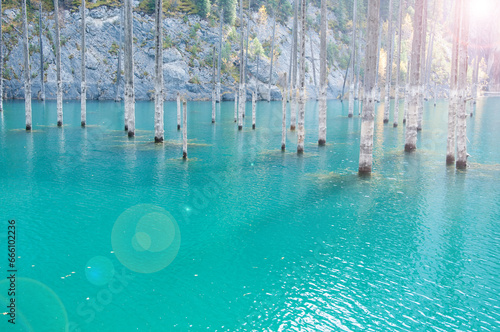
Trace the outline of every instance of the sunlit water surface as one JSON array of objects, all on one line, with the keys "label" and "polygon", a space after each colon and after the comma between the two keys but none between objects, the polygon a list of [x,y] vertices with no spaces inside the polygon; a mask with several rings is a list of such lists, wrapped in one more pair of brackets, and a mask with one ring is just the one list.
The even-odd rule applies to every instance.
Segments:
[{"label": "sunlit water surface", "polygon": [[[436,108],[427,103],[416,153],[404,154],[404,125],[397,128],[382,123],[383,103],[378,106],[375,126],[373,175],[366,179],[357,176],[360,128],[360,117],[347,118],[347,104],[329,101],[327,147],[317,147],[318,102],[307,103],[305,155],[296,156],[296,133],[288,131],[287,152],[281,153],[281,103],[260,102],[257,106],[257,130],[251,130],[251,108],[248,104],[243,132],[239,132],[233,121],[233,102],[224,102],[217,110],[217,124],[211,124],[211,103],[188,102],[188,162],[182,161],[182,133],[176,130],[176,103],[165,104],[165,144],[153,144],[153,102],[136,103],[136,137],[130,140],[123,130],[123,105],[110,102],[88,102],[88,128],[80,128],[79,102],[64,103],[64,128],[57,128],[55,102],[33,104],[33,132],[24,131],[24,101],[6,101],[0,122],[1,279],[7,275],[7,219],[17,220],[18,329],[40,331],[73,330],[77,331],[264,330],[275,331],[386,330],[497,330],[500,325],[500,129],[499,98],[480,99],[474,117],[467,119],[469,167],[465,172],[445,166],[447,101],[439,101]],[[141,208],[162,207],[176,219],[181,245],[173,262],[156,273],[142,273],[124,267],[112,245],[112,229],[122,213],[137,206]],[[155,241],[154,227],[136,239],[146,250]],[[7,282],[1,283],[0,300],[4,312],[7,295]],[[7,327],[7,316],[0,315],[0,331]],[[153,263],[146,256],[138,270]]]}]

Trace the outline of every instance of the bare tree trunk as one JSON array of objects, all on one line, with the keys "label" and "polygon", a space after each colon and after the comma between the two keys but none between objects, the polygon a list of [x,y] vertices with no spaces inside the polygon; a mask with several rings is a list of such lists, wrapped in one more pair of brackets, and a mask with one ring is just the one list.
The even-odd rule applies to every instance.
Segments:
[{"label": "bare tree trunk", "polygon": [[282,135],[281,150],[285,152],[286,146],[286,115],[287,95],[287,90],[288,92],[287,85],[287,75],[288,74],[284,73],[284,80],[283,78],[284,85],[282,95]]},{"label": "bare tree trunk", "polygon": [[469,26],[470,15],[466,9],[470,8],[470,0],[462,0],[462,19],[460,40],[459,61],[459,76],[458,80],[459,96],[459,104],[457,108],[457,154],[456,169],[466,169],[467,165],[467,151],[466,122],[468,116],[466,107],[467,99],[467,78],[468,60]]},{"label": "bare tree trunk", "polygon": [[458,63],[459,55],[460,33],[460,25],[462,14],[461,16],[462,6],[461,8],[462,0],[457,0],[455,3],[454,18],[454,24],[452,52],[450,82],[450,99],[448,111],[448,126],[447,149],[446,161],[447,165],[451,165],[455,163],[456,133],[456,123],[458,100]]},{"label": "bare tree trunk", "polygon": [[273,30],[273,34],[271,48],[271,59],[270,72],[268,86],[268,102],[270,102],[271,97],[271,93],[272,75],[273,71],[274,53],[275,38],[276,26],[276,19],[274,15],[273,14],[274,23]]},{"label": "bare tree trunk", "polygon": [[219,45],[218,64],[218,68],[217,89],[217,102],[220,103],[221,101],[221,71],[222,51],[223,30],[223,10],[221,6],[220,13],[220,22],[219,41]]},{"label": "bare tree trunk", "polygon": [[61,73],[61,59],[60,38],[59,15],[58,0],[54,0],[55,26],[56,31],[55,32],[55,38],[56,60],[56,69],[57,91],[57,125],[62,127],[63,121],[63,104],[62,106],[63,98],[62,84]]},{"label": "bare tree trunk", "polygon": [[380,59],[380,55],[382,36],[382,30],[383,24],[382,20],[380,20],[378,30],[379,28],[378,35],[378,44],[376,69],[375,85],[376,89],[375,100],[376,102],[380,102],[380,97],[381,93],[379,85],[379,75]]},{"label": "bare tree trunk", "polygon": [[396,55],[396,67],[397,65],[395,92],[395,101],[394,112],[393,127],[398,127],[399,115],[400,93],[400,75],[401,53],[402,29],[402,14],[403,10],[404,0],[402,0],[399,5],[398,26],[398,41]]},{"label": "bare tree trunk", "polygon": [[135,134],[135,102],[134,79],[133,47],[133,15],[132,0],[124,0],[124,8],[125,18],[124,22],[125,26],[124,36],[125,34],[124,50],[125,72],[125,109],[128,119],[128,136],[132,138]]},{"label": "bare tree trunk", "polygon": [[29,49],[28,32],[27,15],[26,0],[22,0],[23,40],[24,66],[24,77],[25,99],[25,118],[26,130],[28,131],[32,129],[32,119],[31,96],[31,74],[30,70]]},{"label": "bare tree trunk", "polygon": [[246,53],[245,62],[245,84],[249,83],[248,82],[248,60],[249,40],[250,29],[251,17],[251,0],[248,0],[247,22],[246,42],[246,48],[245,55]]},{"label": "bare tree trunk", "polygon": [[214,45],[213,54],[213,61],[212,66],[213,70],[212,77],[212,123],[215,123],[216,117],[216,83],[215,85],[216,78],[215,59],[216,52],[216,48]]},{"label": "bare tree trunk", "polygon": [[290,126],[290,130],[295,130],[297,121],[297,95],[296,91],[297,83],[297,55],[298,49],[297,51],[298,43],[298,20],[299,2],[302,0],[296,0],[294,6],[295,4],[295,14],[293,30],[293,43],[292,60],[293,58],[292,65],[292,72],[290,88],[291,90],[291,111]]},{"label": "bare tree trunk", "polygon": [[81,0],[81,17],[82,21],[81,30],[81,85],[81,126],[84,127],[86,126],[86,89],[87,91],[86,82],[86,67],[85,60],[86,39],[85,33],[86,25],[85,0]]},{"label": "bare tree trunk", "polygon": [[[121,98],[119,93],[121,82],[121,54],[123,46],[122,41],[122,31],[123,13],[123,7],[121,7],[120,10],[120,19],[118,31],[119,31],[118,44],[118,56],[117,73],[117,77],[115,91],[115,102],[119,102]],[[126,115],[125,118],[125,128],[128,128],[128,119]]]},{"label": "bare tree trunk", "polygon": [[[42,24],[42,5],[43,1],[40,1],[39,6],[39,37],[40,59],[40,75],[41,83],[40,100],[45,101],[45,92],[44,71],[44,61],[43,50],[42,33],[43,29]],[[3,71],[3,65],[0,68],[0,80],[3,80],[2,69]],[[3,88],[2,90],[3,84],[0,88],[0,102],[3,95]],[[4,60],[0,60],[0,62],[2,65]],[[0,28],[0,36],[1,34],[1,26]],[[0,45],[1,43],[1,35],[0,37]],[[1,110],[1,103],[0,108]],[[1,13],[1,8],[0,11]]]},{"label": "bare tree trunk", "polygon": [[474,62],[473,75],[472,80],[473,78],[472,93],[472,103],[470,116],[472,117],[474,114],[474,110],[476,105],[478,94],[478,81],[479,63],[480,59],[477,48],[476,47],[475,53],[476,51]]},{"label": "bare tree trunk", "polygon": [[234,121],[236,124],[238,117],[237,118],[238,113],[238,87],[235,88],[234,111]]},{"label": "bare tree trunk", "polygon": [[360,80],[361,63],[362,59],[361,61],[362,40],[362,33],[361,28],[359,31],[357,59],[356,62],[356,66],[357,70],[356,75],[356,81],[354,98],[355,100],[359,100],[359,94],[360,84],[361,78]]},{"label": "bare tree trunk", "polygon": [[429,94],[431,89],[430,86],[430,80],[432,69],[433,47],[435,31],[437,19],[436,6],[437,0],[434,0],[433,9],[433,18],[432,29],[430,34],[427,54],[426,67],[425,80],[424,95],[424,99],[426,99]]},{"label": "bare tree trunk", "polygon": [[[2,24],[3,20],[2,13],[2,5],[0,0],[0,112],[4,111],[3,110],[3,51],[2,47],[3,43],[2,36]],[[43,85],[43,68],[41,72],[42,78],[42,87]],[[40,27],[41,25],[41,17],[40,19]],[[41,47],[40,51],[43,55]],[[41,1],[40,3],[40,10],[41,8]],[[41,16],[41,9],[40,11],[40,18]],[[43,60],[43,56],[41,56],[42,58]]]},{"label": "bare tree trunk", "polygon": [[291,44],[289,68],[288,75],[288,88],[291,90],[286,92],[288,94],[290,94],[290,98],[291,98],[292,84],[292,74],[293,56],[294,45],[293,38],[294,32],[292,26],[292,39]]},{"label": "bare tree trunk", "polygon": [[356,18],[357,8],[357,0],[354,0],[353,11],[353,28],[351,40],[351,73],[350,78],[349,101],[349,105],[348,118],[353,117],[354,105],[354,96],[355,90],[354,91],[355,70],[355,58],[356,36],[356,26],[357,22]]},{"label": "bare tree trunk", "polygon": [[162,143],[164,139],[164,102],[163,79],[163,28],[162,24],[163,22],[162,16],[163,12],[163,0],[155,0],[155,52],[156,50],[155,59],[155,143]]},{"label": "bare tree trunk", "polygon": [[256,96],[255,92],[252,92],[252,129],[255,129],[256,123]]},{"label": "bare tree trunk", "polygon": [[315,90],[316,94],[317,92],[317,85],[316,72],[316,68],[314,54],[313,42],[312,38],[312,34],[310,34],[310,43],[311,55],[311,59],[313,74],[313,78]]},{"label": "bare tree trunk", "polygon": [[305,127],[304,129],[305,117],[306,91],[305,78],[305,60],[306,30],[305,32],[306,24],[306,0],[302,0],[301,13],[301,27],[300,50],[300,75],[299,80],[300,85],[299,106],[298,122],[297,145],[297,153],[302,154],[304,151]]},{"label": "bare tree trunk", "polygon": [[426,68],[425,69],[426,53],[426,45],[427,23],[427,0],[424,0],[422,32],[421,31],[422,36],[421,49],[420,54],[421,58],[420,65],[420,70],[421,72],[419,76],[418,99],[418,108],[417,127],[417,131],[421,131],[422,129],[423,114],[424,102],[424,88]]},{"label": "bare tree trunk", "polygon": [[373,140],[375,111],[374,111],[376,92],[376,74],[378,70],[377,65],[377,59],[379,55],[377,51],[378,32],[379,20],[380,0],[368,0],[367,33],[367,43],[365,56],[366,58],[364,86],[364,92],[366,104],[363,107],[361,129],[360,146],[359,167],[358,171],[360,175],[366,174],[370,174],[372,169]]},{"label": "bare tree trunk", "polygon": [[181,93],[177,92],[177,130],[180,130],[181,126],[181,103],[180,94]]},{"label": "bare tree trunk", "polygon": [[238,129],[242,131],[243,125],[243,120],[245,109],[245,103],[244,94],[246,93],[245,88],[245,50],[244,46],[245,34],[244,26],[245,26],[243,18],[243,0],[240,0],[240,30],[241,35],[240,52],[240,69],[239,90],[240,94],[239,98],[240,102],[239,104]]},{"label": "bare tree trunk", "polygon": [[406,82],[405,87],[405,92],[404,99],[405,97],[404,107],[403,124],[407,124],[406,123],[410,102],[410,80],[411,60],[411,50],[409,55],[408,53],[408,56],[407,74],[405,78]]},{"label": "bare tree trunk", "polygon": [[385,93],[384,116],[383,122],[388,124],[390,113],[390,97],[391,91],[392,69],[392,56],[393,52],[392,50],[393,32],[392,15],[393,13],[392,0],[389,0],[389,13],[388,24],[387,53],[386,72]]},{"label": "bare tree trunk", "polygon": [[256,77],[256,82],[255,86],[257,89],[257,82],[259,79],[259,68],[260,58],[260,54],[258,54],[257,57],[257,62]]},{"label": "bare tree trunk", "polygon": [[183,100],[183,125],[182,129],[183,141],[183,159],[187,159],[187,104],[186,100]]},{"label": "bare tree trunk", "polygon": [[321,146],[326,144],[327,122],[327,105],[326,98],[327,74],[327,58],[326,54],[327,40],[327,0],[321,0],[321,10],[320,33],[320,66],[319,109],[319,135],[318,144]]},{"label": "bare tree trunk", "polygon": [[410,98],[411,98],[406,125],[405,150],[407,152],[411,152],[416,149],[417,137],[417,115],[418,111],[417,106],[419,95],[420,73],[421,75],[420,67],[422,58],[421,53],[422,48],[423,14],[425,0],[416,0],[413,30],[414,31],[412,45],[412,52],[410,76]]}]

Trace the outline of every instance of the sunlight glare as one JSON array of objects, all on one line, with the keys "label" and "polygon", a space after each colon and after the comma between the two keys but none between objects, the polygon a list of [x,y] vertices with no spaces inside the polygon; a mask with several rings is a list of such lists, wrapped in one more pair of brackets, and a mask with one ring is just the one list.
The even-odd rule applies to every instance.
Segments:
[{"label": "sunlight glare", "polygon": [[494,2],[496,0],[473,0],[475,1],[470,1],[470,12],[472,17],[476,19],[484,19],[488,17],[493,11],[494,5],[493,1]]}]

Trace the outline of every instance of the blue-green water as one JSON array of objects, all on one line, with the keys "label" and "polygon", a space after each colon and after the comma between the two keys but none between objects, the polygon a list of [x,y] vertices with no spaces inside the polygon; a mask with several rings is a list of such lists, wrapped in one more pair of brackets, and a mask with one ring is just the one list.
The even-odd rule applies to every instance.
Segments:
[{"label": "blue-green water", "polygon": [[[281,153],[281,103],[257,103],[257,130],[251,130],[251,111],[248,105],[244,131],[239,133],[233,121],[233,102],[222,103],[215,126],[211,124],[211,103],[188,102],[189,161],[182,162],[181,132],[176,130],[176,103],[165,104],[165,145],[153,144],[153,103],[137,103],[136,138],[128,139],[123,131],[123,105],[110,102],[88,102],[87,129],[80,129],[79,102],[64,103],[64,128],[56,128],[55,102],[33,103],[33,133],[24,132],[24,102],[6,102],[0,118],[0,237],[3,248],[0,252],[0,300],[4,313],[7,297],[7,220],[16,219],[17,330],[133,331],[267,330],[271,331],[390,330],[496,330],[500,327],[500,149],[500,125],[499,98],[480,99],[474,118],[467,119],[469,167],[465,172],[445,166],[447,102],[426,106],[423,131],[419,133],[417,153],[404,154],[404,126],[382,125],[383,104],[379,105],[375,127],[373,176],[364,179],[357,176],[360,118],[347,119],[347,106],[335,101],[329,102],[327,147],[317,147],[317,103],[309,102],[306,113],[306,152],[301,158],[295,154],[295,133],[288,132],[287,153]],[[7,323],[8,315],[0,316],[0,330],[15,330]]]}]

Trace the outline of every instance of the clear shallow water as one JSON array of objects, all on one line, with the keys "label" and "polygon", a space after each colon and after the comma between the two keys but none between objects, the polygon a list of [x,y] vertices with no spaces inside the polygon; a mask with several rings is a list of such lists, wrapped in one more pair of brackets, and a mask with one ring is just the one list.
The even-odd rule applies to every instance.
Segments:
[{"label": "clear shallow water", "polygon": [[[499,98],[480,99],[474,118],[468,118],[469,168],[465,173],[445,166],[447,102],[439,101],[436,109],[427,105],[416,154],[404,154],[404,127],[382,125],[383,103],[378,106],[375,130],[373,175],[369,178],[357,177],[360,118],[347,119],[347,105],[329,101],[327,147],[317,147],[317,103],[309,102],[306,113],[306,154],[299,158],[295,153],[295,134],[288,132],[287,153],[281,153],[281,103],[257,103],[257,130],[251,130],[251,108],[248,104],[244,131],[239,133],[233,121],[233,102],[222,103],[215,126],[211,124],[211,103],[188,102],[189,162],[181,161],[181,132],[176,130],[176,103],[165,104],[165,145],[153,144],[153,103],[136,103],[136,138],[129,140],[123,130],[123,105],[110,102],[88,102],[88,128],[80,129],[79,102],[64,103],[64,128],[56,128],[55,102],[33,103],[33,133],[24,132],[24,102],[6,102],[0,118],[0,213],[2,217],[1,243],[6,241],[7,219],[17,220],[17,267],[19,293],[17,330],[57,331],[70,322],[69,329],[85,331],[255,330],[496,330],[500,324],[500,260],[500,131]],[[136,231],[137,218],[128,215],[133,208],[161,214],[167,210],[176,221],[180,244],[179,251],[170,253],[173,262],[156,273],[138,273],[124,266],[116,251],[116,225],[124,220],[134,222],[122,232]],[[163,235],[162,225],[143,230],[150,237],[136,239],[143,246],[155,245],[155,232]],[[131,267],[144,271],[152,261],[147,259]],[[6,284],[0,282],[2,308],[6,297]],[[0,316],[0,331],[6,327],[6,316]],[[2,279],[7,274],[4,262],[0,266]]]}]

